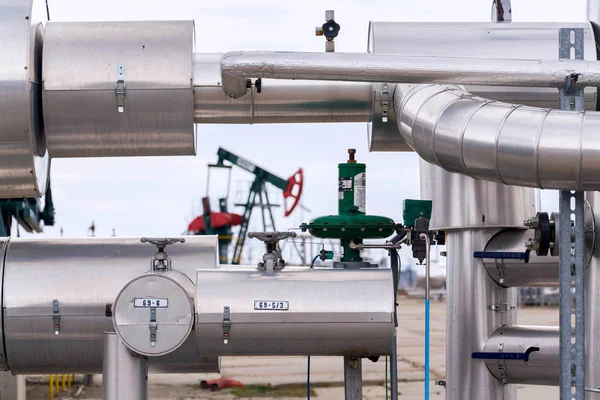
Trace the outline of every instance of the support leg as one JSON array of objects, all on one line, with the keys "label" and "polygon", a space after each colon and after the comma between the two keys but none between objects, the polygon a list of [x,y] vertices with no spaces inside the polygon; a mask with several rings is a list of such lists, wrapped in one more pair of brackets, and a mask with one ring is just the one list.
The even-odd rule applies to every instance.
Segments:
[{"label": "support leg", "polygon": [[361,358],[353,357],[344,357],[344,373],[345,395],[345,400],[362,400],[362,362]]},{"label": "support leg", "polygon": [[114,332],[104,332],[104,339],[103,380],[103,400],[147,400],[147,359],[143,357],[134,355],[129,351]]}]

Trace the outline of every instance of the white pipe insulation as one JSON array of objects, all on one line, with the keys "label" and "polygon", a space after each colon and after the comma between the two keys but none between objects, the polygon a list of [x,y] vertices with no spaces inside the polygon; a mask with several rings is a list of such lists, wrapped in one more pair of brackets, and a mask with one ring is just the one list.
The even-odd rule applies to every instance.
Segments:
[{"label": "white pipe insulation", "polygon": [[396,86],[393,98],[400,133],[409,146],[425,160],[448,171],[464,174],[474,178],[520,186],[566,190],[600,190],[600,112],[587,111],[583,112],[564,111],[508,104],[477,97],[455,86],[431,85],[409,85],[401,84]]}]

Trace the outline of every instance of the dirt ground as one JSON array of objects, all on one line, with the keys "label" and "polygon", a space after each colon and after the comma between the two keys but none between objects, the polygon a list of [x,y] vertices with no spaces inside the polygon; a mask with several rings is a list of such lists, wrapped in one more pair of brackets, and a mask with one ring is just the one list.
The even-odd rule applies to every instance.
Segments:
[{"label": "dirt ground", "polygon": [[[399,377],[399,398],[407,400],[421,400],[423,396],[423,342],[424,324],[423,301],[418,299],[401,298],[399,308],[398,349]],[[307,357],[222,357],[221,376],[238,380],[247,385],[282,385],[295,394],[305,397]],[[200,389],[199,382],[204,379],[213,379],[220,376],[216,374],[161,374],[149,376],[149,399],[175,400],[210,399],[227,400],[248,398],[234,395],[230,389],[214,392]],[[314,391],[313,397],[324,399],[343,399],[343,360],[337,357],[311,357],[311,381]],[[434,384],[435,380],[445,379],[445,303],[433,301],[431,312],[432,323],[431,342],[431,399],[444,399],[444,389]],[[385,399],[384,381],[385,377],[385,363],[382,358],[377,364],[367,360],[363,360],[364,399]],[[558,325],[558,308],[519,308],[518,318],[519,324],[536,325]],[[518,400],[559,400],[557,387],[518,386]],[[27,400],[42,400],[48,398],[47,377],[29,377],[27,387]],[[101,376],[96,376],[92,387],[85,387],[78,399],[101,400]],[[299,399],[286,396],[287,391],[283,391],[275,397],[261,396],[264,400],[275,399]],[[64,398],[59,396],[54,399]]]}]

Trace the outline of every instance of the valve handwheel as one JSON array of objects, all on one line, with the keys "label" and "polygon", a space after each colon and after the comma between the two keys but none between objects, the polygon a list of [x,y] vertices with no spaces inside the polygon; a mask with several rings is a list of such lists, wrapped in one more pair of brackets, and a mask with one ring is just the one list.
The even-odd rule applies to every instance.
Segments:
[{"label": "valve handwheel", "polygon": [[[284,201],[285,213],[285,217],[287,217],[292,213],[299,203],[303,188],[303,169],[301,168],[289,178],[287,186],[283,193]],[[291,199],[291,207],[289,204],[287,199]]]}]

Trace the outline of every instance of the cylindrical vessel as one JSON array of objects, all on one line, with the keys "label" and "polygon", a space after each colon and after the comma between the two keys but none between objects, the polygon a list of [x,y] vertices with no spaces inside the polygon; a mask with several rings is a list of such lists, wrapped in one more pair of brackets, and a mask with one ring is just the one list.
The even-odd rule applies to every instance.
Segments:
[{"label": "cylindrical vessel", "polygon": [[390,354],[394,327],[394,303],[392,274],[390,269],[336,269],[324,270],[288,268],[272,274],[255,271],[231,270],[208,271],[199,269],[197,277],[196,315],[196,333],[199,355],[287,355],[370,356]]},{"label": "cylindrical vessel", "polygon": [[489,276],[484,267],[482,259],[474,258],[474,252],[483,250],[490,239],[503,228],[522,226],[524,218],[534,215],[535,207],[534,190],[483,181],[445,171],[440,168],[421,161],[421,198],[434,201],[430,229],[446,229],[447,269],[447,297],[446,400],[482,399],[493,400],[512,400],[516,398],[516,387],[509,385],[503,385],[490,374],[483,362],[470,358],[473,352],[481,351],[486,341],[496,329],[503,325],[516,323],[517,289],[506,289],[496,284]]},{"label": "cylindrical vessel", "polygon": [[[503,258],[484,258],[483,263],[490,277],[498,284],[504,287],[558,287],[558,276],[559,260],[557,256],[537,256],[535,251],[530,251],[528,257],[528,262],[519,259]],[[534,235],[533,230],[515,229],[507,229],[498,233],[489,241],[485,247],[485,252],[500,252],[523,253],[526,251],[525,246],[525,241]]]},{"label": "cylindrical vessel", "polygon": [[[509,24],[460,22],[370,22],[368,52],[378,54],[422,55],[456,57],[476,57],[490,59],[506,58],[517,59],[558,59],[558,32],[560,28],[584,28],[584,60],[597,61],[595,36],[591,24],[587,22],[583,23],[529,22],[525,23],[513,22]],[[373,120],[369,135],[371,151],[411,151],[398,134],[398,127],[395,118],[382,119],[383,110],[395,117],[389,110],[395,108],[390,96],[394,91],[393,85],[373,84],[374,95]],[[465,86],[466,91],[481,97],[505,102],[545,108],[556,108],[558,92],[552,88],[532,88],[477,86]],[[596,88],[588,87],[585,91],[585,106],[587,110],[596,110]]]},{"label": "cylindrical vessel", "polygon": [[167,355],[179,348],[188,339],[194,323],[194,308],[195,284],[184,274],[176,270],[152,271],[136,278],[129,282],[121,291],[115,301],[113,308],[113,322],[117,335],[129,349],[137,354],[151,357]]},{"label": "cylindrical vessel", "polygon": [[128,348],[123,344],[115,332],[104,332],[104,339],[103,370],[103,400],[147,400],[147,383],[148,361],[145,357],[132,354]]},{"label": "cylindrical vessel", "polygon": [[[492,376],[482,361],[471,358],[471,354],[484,348],[486,341],[496,329],[503,325],[516,323],[516,289],[505,289],[497,285],[487,274],[481,261],[473,258],[473,252],[482,248],[490,237],[496,233],[497,229],[485,228],[481,229],[454,229],[446,232],[447,260],[447,327],[446,360],[446,400],[480,399],[501,400],[516,400],[516,387],[509,385],[504,385]],[[498,311],[492,310],[490,306],[499,307]],[[506,310],[499,309],[505,305]]]},{"label": "cylindrical vessel", "polygon": [[234,99],[226,95],[222,90],[220,64],[222,54],[198,53],[194,55],[194,118],[196,123],[208,124],[303,123],[334,122],[370,122],[372,111],[372,91],[369,83],[296,81],[292,80],[262,79],[260,94],[254,86],[245,96]]},{"label": "cylindrical vessel", "polygon": [[41,107],[42,69],[42,48],[44,36],[44,29],[42,22],[46,21],[45,9],[41,12],[42,1],[22,0],[3,2],[0,6],[0,89],[0,151],[0,198],[42,197],[47,187],[50,160],[46,147]]},{"label": "cylindrical vessel", "polygon": [[[113,303],[119,293],[127,283],[150,270],[150,261],[157,250],[155,246],[140,242],[140,238],[85,238],[81,239],[16,239],[2,242],[3,302],[4,315],[2,327],[4,342],[0,348],[7,350],[2,359],[2,366],[15,374],[68,373],[98,373],[102,372],[103,331],[114,331],[111,315],[114,310]],[[217,236],[189,236],[185,242],[167,246],[166,251],[172,262],[172,267],[194,281],[197,269],[215,269],[217,264]],[[164,356],[151,358],[149,365],[151,372],[216,372],[220,368],[217,357],[196,356],[195,339],[192,334],[178,350]]]},{"label": "cylindrical vessel", "polygon": [[528,361],[513,359],[486,359],[485,363],[491,373],[500,381],[510,384],[545,385],[558,386],[560,370],[559,337],[559,327],[531,326],[502,326],[493,333],[484,346],[483,351],[487,353],[510,353],[529,354]]},{"label": "cylindrical vessel", "polygon": [[146,22],[48,22],[43,51],[43,96],[45,128],[49,152],[52,157],[148,156],[171,155],[195,155],[193,96],[193,65],[194,21],[172,21]]}]

